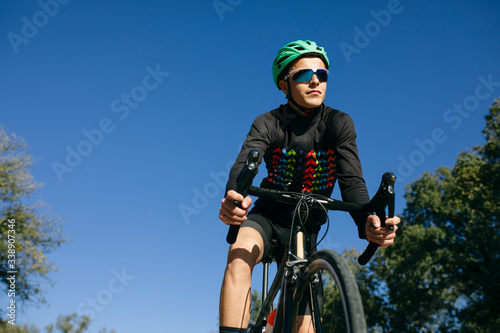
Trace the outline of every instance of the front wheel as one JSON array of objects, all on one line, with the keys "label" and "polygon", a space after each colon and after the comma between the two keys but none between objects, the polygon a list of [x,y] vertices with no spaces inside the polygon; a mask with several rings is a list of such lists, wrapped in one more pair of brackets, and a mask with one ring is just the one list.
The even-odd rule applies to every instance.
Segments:
[{"label": "front wheel", "polygon": [[334,251],[330,250],[320,250],[310,257],[303,271],[300,284],[295,293],[293,300],[293,305],[292,314],[294,318],[298,314],[301,301],[304,297],[308,298],[308,305],[310,310],[314,332],[322,332],[326,333],[333,332],[366,333],[367,331],[363,307],[357,284],[349,267],[343,257]]}]

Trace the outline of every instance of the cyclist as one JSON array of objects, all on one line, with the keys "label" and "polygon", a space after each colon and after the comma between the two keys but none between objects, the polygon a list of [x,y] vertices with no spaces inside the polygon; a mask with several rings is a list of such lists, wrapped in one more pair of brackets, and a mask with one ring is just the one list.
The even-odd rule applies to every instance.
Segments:
[{"label": "cyclist", "polygon": [[[221,292],[219,314],[220,332],[245,332],[250,317],[251,277],[253,267],[270,254],[273,238],[279,242],[274,254],[279,257],[283,250],[283,245],[288,240],[294,207],[263,199],[257,199],[250,213],[251,199],[236,192],[237,180],[250,150],[258,149],[265,162],[268,174],[261,183],[261,187],[330,196],[337,180],[344,201],[364,204],[370,201],[364,180],[356,143],[356,134],[352,120],[347,114],[324,105],[330,63],[324,48],[309,40],[299,40],[287,44],[280,49],[273,63],[272,72],[275,85],[286,95],[287,103],[257,117],[254,121],[235,163],[231,169],[226,189],[226,195],[222,202],[219,217],[227,225],[240,225],[240,229],[235,243],[230,246]],[[394,229],[381,227],[381,222],[376,215],[351,214],[358,228],[359,237],[376,243],[383,247],[393,244],[400,219],[396,216],[385,222]],[[306,224],[306,234],[313,245],[322,223],[326,221],[326,212],[311,212],[308,219],[319,222]],[[312,321],[305,306],[298,320],[299,332],[307,332]],[[235,201],[241,201],[241,209],[234,205]]]}]

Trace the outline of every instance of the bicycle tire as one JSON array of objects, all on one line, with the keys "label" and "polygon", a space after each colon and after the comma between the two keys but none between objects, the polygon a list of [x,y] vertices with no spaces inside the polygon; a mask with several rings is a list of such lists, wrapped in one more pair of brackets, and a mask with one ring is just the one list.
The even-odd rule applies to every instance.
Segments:
[{"label": "bicycle tire", "polygon": [[[357,284],[349,267],[343,257],[334,251],[330,250],[320,250],[311,256],[303,270],[302,281],[294,294],[292,314],[292,322],[294,322],[297,314],[300,302],[315,279],[317,280],[318,272],[323,276],[319,279],[324,284],[329,284],[323,292],[333,294],[338,294],[338,299],[332,303],[328,302],[323,305],[322,318],[319,323],[314,323],[315,327],[314,332],[321,332],[325,333],[334,332],[365,333],[367,332],[366,324],[363,307]],[[333,308],[335,304],[341,304],[343,315],[339,313],[338,309]],[[313,307],[310,303],[312,317],[314,318],[314,312],[319,310]]]}]

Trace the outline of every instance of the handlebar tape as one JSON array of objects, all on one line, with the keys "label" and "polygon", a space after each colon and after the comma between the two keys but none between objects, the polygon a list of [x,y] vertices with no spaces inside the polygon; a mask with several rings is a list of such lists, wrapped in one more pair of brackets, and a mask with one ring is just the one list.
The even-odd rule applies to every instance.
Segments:
[{"label": "handlebar tape", "polygon": [[[259,154],[258,150],[251,150],[248,155],[246,162],[242,171],[239,177],[236,191],[245,197],[246,197],[248,193],[248,189],[252,183],[253,179],[258,171],[257,166]],[[236,240],[239,231],[240,225],[231,225],[227,235],[226,240],[229,244],[233,244]],[[241,202],[234,201],[234,203],[237,207],[241,207]]]},{"label": "handlebar tape", "polygon": [[[388,206],[388,217],[391,218],[394,216],[394,204],[395,200],[394,189],[394,185],[396,178],[395,174],[390,172],[386,172],[382,178],[381,184],[378,191],[372,199],[369,204],[373,209],[376,214],[379,218],[381,222],[381,226],[385,228],[385,222],[386,218],[385,213],[385,207]],[[373,256],[379,247],[378,243],[370,242],[368,246],[361,256],[358,259],[358,263],[361,265],[365,265]]]}]

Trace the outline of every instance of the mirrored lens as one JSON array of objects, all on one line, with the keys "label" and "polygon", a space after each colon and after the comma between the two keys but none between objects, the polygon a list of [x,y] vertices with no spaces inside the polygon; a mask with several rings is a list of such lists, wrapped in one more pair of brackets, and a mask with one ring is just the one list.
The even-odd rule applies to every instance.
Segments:
[{"label": "mirrored lens", "polygon": [[300,70],[293,75],[293,80],[296,82],[308,82],[311,80],[313,73],[314,72],[310,69],[304,69]]},{"label": "mirrored lens", "polygon": [[328,72],[326,70],[322,69],[318,69],[316,72],[317,77],[320,82],[327,82],[328,76]]},{"label": "mirrored lens", "polygon": [[316,74],[319,81],[322,82],[327,82],[328,75],[326,70],[324,69],[317,69],[315,73],[312,69],[304,69],[299,71],[293,75],[293,80],[296,82],[309,82],[312,78],[313,74]]}]

